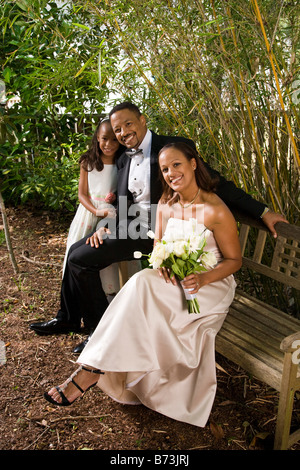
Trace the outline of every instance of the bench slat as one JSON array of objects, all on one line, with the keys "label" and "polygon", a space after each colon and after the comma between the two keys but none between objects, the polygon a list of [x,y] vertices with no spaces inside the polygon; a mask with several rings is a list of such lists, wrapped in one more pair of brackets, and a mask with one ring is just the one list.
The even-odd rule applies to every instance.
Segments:
[{"label": "bench slat", "polygon": [[[260,318],[257,312],[249,312],[249,307],[247,311],[243,306],[241,307],[238,303],[234,303],[230,309],[230,313],[227,317],[227,321],[232,318],[237,320],[243,322],[243,328],[246,332],[248,328],[254,329],[255,333],[254,336],[260,337],[261,340],[267,341],[279,350],[281,341],[287,336],[286,333],[288,330],[282,331],[281,326],[276,324],[276,323],[269,325],[268,320],[266,321],[264,317]],[[268,329],[266,332],[266,327]]]},{"label": "bench slat", "polygon": [[250,355],[247,350],[247,345],[241,346],[237,346],[235,336],[222,329],[216,337],[216,351],[236,364],[253,376],[266,383],[271,387],[278,391],[280,390],[282,371],[279,371],[271,367],[260,358]]},{"label": "bench slat", "polygon": [[241,319],[244,323],[246,328],[251,327],[255,328],[258,332],[262,332],[266,337],[278,342],[278,348],[280,345],[280,343],[283,339],[291,334],[299,332],[299,326],[295,327],[281,323],[282,318],[269,318],[268,316],[264,316],[261,312],[256,310],[252,310],[250,307],[239,302],[234,302],[230,309],[230,316],[232,316]]},{"label": "bench slat", "polygon": [[[254,357],[277,371],[282,371],[283,365],[283,353],[281,353],[281,358],[278,354],[277,357],[270,354],[270,350],[266,347],[262,347],[263,343],[250,336],[248,336],[234,325],[230,324],[225,324],[225,321],[221,330],[218,334],[222,337],[231,338],[235,343],[233,347],[241,350],[240,354],[246,357]],[[237,357],[234,361],[239,363],[240,357]]]},{"label": "bench slat", "polygon": [[263,317],[272,321],[272,323],[276,323],[285,327],[288,328],[288,334],[290,334],[290,329],[294,331],[300,331],[300,321],[276,308],[263,302],[258,299],[256,299],[249,295],[244,293],[243,294],[237,289],[235,300],[245,305],[247,309],[254,310],[260,315],[264,316]]},{"label": "bench slat", "polygon": [[264,332],[259,330],[254,326],[237,318],[231,311],[231,315],[226,319],[226,324],[224,323],[223,327],[231,331],[235,331],[235,333],[249,343],[249,353],[254,348],[255,350],[259,349],[265,352],[275,359],[281,362],[283,358],[283,353],[280,349],[280,340],[272,337],[271,338]]},{"label": "bench slat", "polygon": [[299,289],[299,279],[298,279],[294,277],[288,277],[287,275],[280,272],[275,271],[269,267],[261,264],[257,263],[251,259],[243,258],[243,266],[252,269],[257,272],[265,275],[272,278],[277,281],[281,282],[294,288]]}]

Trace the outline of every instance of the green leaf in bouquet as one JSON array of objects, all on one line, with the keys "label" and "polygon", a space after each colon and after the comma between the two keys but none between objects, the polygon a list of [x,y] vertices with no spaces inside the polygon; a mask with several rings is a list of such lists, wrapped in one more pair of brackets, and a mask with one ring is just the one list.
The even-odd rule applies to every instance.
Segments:
[{"label": "green leaf in bouquet", "polygon": [[199,257],[199,253],[197,250],[197,252],[193,252],[191,255],[190,253],[189,260],[192,260],[197,261]]},{"label": "green leaf in bouquet", "polygon": [[176,260],[176,264],[181,268],[183,268],[185,265],[186,264],[184,260],[180,258],[177,258]]},{"label": "green leaf in bouquet", "polygon": [[177,275],[180,279],[183,279],[184,278],[184,274],[183,272],[178,265],[179,264],[174,263],[172,266],[172,270],[176,276]]},{"label": "green leaf in bouquet", "polygon": [[199,264],[196,269],[196,272],[206,272],[207,270],[205,267]]},{"label": "green leaf in bouquet", "polygon": [[193,273],[197,270],[198,264],[197,262],[189,260],[190,261],[187,261],[185,269],[186,271],[186,275],[192,274]]}]

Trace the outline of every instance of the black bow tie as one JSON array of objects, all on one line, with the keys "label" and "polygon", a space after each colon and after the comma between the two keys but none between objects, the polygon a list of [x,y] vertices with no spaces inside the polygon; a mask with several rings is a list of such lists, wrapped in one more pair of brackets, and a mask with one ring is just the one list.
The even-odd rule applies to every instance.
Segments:
[{"label": "black bow tie", "polygon": [[132,157],[130,158],[134,157],[138,155],[142,155],[143,154],[143,150],[141,149],[130,149],[125,152],[127,156]]}]

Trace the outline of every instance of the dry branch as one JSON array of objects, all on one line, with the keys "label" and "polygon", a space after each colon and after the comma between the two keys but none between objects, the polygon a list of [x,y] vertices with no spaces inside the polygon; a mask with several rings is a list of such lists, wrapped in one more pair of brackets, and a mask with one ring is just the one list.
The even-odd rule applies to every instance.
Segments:
[{"label": "dry branch", "polygon": [[0,190],[0,207],[2,215],[4,229],[6,241],[7,246],[12,265],[15,273],[18,273],[18,268],[13,251],[10,235],[6,212],[4,202],[2,195]]}]

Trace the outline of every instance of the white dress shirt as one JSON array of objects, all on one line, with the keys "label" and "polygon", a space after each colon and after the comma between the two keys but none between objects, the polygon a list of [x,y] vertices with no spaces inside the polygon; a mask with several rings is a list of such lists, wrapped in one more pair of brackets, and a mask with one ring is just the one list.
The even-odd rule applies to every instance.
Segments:
[{"label": "white dress shirt", "polygon": [[129,215],[137,215],[137,211],[139,212],[139,216],[141,220],[141,224],[148,227],[148,214],[151,208],[150,199],[150,161],[152,137],[150,130],[148,130],[139,148],[143,153],[129,158],[131,159],[128,183],[128,190],[133,194],[134,207],[132,207]]}]

